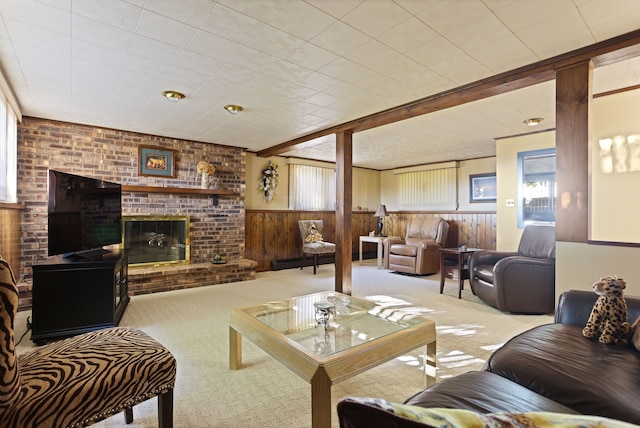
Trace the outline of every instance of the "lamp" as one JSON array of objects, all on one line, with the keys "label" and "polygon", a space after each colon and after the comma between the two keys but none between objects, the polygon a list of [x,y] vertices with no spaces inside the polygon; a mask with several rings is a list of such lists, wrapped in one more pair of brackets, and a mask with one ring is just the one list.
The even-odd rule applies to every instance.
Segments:
[{"label": "lamp", "polygon": [[235,115],[244,110],[242,106],[230,104],[231,105],[225,105],[224,108],[226,110],[230,113]]},{"label": "lamp", "polygon": [[168,91],[163,91],[162,94],[165,98],[171,102],[177,102],[186,97],[183,93],[171,90],[166,90]]},{"label": "lamp", "polygon": [[378,205],[376,211],[374,215],[374,217],[378,217],[378,231],[377,236],[384,236],[382,235],[383,223],[383,217],[389,216],[385,205]]},{"label": "lamp", "polygon": [[531,118],[523,121],[523,123],[529,126],[536,126],[540,124],[543,120],[543,118]]}]

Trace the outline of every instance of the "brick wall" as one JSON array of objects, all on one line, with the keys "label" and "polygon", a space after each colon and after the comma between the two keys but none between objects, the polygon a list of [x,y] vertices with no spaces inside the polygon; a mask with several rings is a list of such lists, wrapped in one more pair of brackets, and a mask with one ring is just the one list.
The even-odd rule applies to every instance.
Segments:
[{"label": "brick wall", "polygon": [[[212,182],[219,187],[233,191],[234,195],[219,195],[216,207],[211,196],[192,194],[136,193],[123,192],[123,215],[140,214],[161,214],[189,215],[191,219],[191,263],[209,262],[215,253],[220,253],[225,259],[236,260],[244,258],[245,246],[245,209],[244,204],[246,152],[240,148],[183,140],[29,117],[24,117],[18,128],[18,199],[26,205],[22,218],[23,235],[20,252],[20,279],[28,274],[33,263],[47,254],[47,170],[52,169],[129,185],[193,188],[199,186],[199,178],[196,169],[197,162],[204,159],[213,163],[217,169]],[[178,150],[175,161],[177,178],[138,176],[138,147],[142,145]]]}]

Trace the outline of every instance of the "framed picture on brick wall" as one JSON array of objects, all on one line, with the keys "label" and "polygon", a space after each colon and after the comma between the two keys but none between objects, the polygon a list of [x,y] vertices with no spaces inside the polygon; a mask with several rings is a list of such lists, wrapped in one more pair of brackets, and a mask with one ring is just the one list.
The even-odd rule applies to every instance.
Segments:
[{"label": "framed picture on brick wall", "polygon": [[139,155],[138,162],[139,176],[150,176],[175,178],[176,174],[175,161],[177,150],[159,148],[155,147],[140,145],[138,151]]}]

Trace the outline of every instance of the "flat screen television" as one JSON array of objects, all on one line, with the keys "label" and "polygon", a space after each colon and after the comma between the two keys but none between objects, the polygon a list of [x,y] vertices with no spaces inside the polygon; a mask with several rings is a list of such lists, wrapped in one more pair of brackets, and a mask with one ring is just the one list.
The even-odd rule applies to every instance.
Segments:
[{"label": "flat screen television", "polygon": [[48,256],[57,255],[82,257],[105,251],[102,247],[120,243],[122,238],[122,221],[121,185],[103,180],[80,176],[59,171],[48,170]]}]

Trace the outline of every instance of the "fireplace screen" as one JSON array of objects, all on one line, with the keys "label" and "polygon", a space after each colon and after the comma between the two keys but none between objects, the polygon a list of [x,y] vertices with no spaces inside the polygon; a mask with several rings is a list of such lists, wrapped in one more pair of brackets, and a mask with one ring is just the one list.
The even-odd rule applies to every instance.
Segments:
[{"label": "fireplace screen", "polygon": [[123,246],[128,253],[129,265],[134,267],[140,266],[189,263],[189,216],[123,216]]}]

